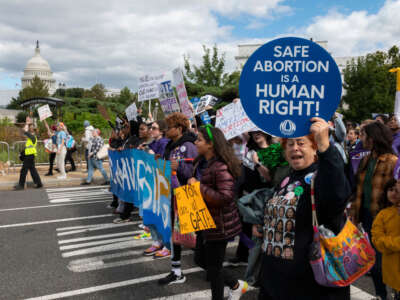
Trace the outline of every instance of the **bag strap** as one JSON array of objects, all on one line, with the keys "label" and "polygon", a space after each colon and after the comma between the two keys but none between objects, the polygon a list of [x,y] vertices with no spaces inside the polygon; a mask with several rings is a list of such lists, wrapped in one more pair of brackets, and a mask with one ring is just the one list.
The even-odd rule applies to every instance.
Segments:
[{"label": "bag strap", "polygon": [[317,170],[312,177],[311,180],[311,195],[312,213],[312,223],[314,230],[318,230],[319,224],[318,226],[318,221],[317,217],[315,199],[315,179],[317,172]]}]

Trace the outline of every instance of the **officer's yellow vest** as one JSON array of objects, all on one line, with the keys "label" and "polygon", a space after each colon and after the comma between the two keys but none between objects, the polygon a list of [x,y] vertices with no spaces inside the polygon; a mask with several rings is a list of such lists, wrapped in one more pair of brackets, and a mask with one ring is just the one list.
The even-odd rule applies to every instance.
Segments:
[{"label": "officer's yellow vest", "polygon": [[25,155],[37,155],[36,144],[37,146],[37,137],[35,143],[33,144],[32,140],[29,138],[28,138],[25,145]]}]

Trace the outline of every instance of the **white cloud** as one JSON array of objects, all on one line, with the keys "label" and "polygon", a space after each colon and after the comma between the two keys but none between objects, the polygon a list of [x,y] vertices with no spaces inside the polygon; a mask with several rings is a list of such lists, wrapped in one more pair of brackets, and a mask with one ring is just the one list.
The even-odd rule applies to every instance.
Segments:
[{"label": "white cloud", "polygon": [[[41,40],[42,56],[48,60],[55,74],[56,79],[73,86],[77,85],[87,87],[97,82],[103,82],[109,87],[122,87],[126,85],[133,89],[137,88],[137,78],[145,74],[168,72],[177,66],[183,66],[183,54],[189,54],[193,63],[199,63],[203,54],[202,44],[209,46],[217,44],[220,50],[226,52],[226,63],[227,71],[233,71],[236,65],[234,59],[237,54],[237,45],[245,43],[262,43],[268,41],[268,36],[257,39],[236,38],[233,34],[233,27],[219,25],[219,19],[216,14],[235,21],[252,20],[246,29],[256,29],[265,24],[271,24],[277,15],[286,14],[292,10],[284,4],[284,0],[254,0],[244,1],[238,0],[226,1],[218,0],[184,1],[178,0],[162,1],[158,0],[136,1],[121,0],[117,1],[91,0],[79,1],[56,1],[34,0],[29,2],[0,0],[0,70],[13,78],[20,78],[27,61],[33,54],[36,39]],[[332,11],[326,15],[316,17],[306,26],[276,33],[275,37],[285,35],[300,35],[320,40],[328,40],[328,46],[333,55],[356,55],[392,46],[400,41],[400,27],[397,22],[400,11],[400,0],[388,0],[376,14],[369,14],[365,11],[355,11],[348,14]]]},{"label": "white cloud", "polygon": [[[229,1],[215,0],[193,1],[180,1],[176,0],[166,1],[102,1],[96,0],[74,1],[50,1],[38,0],[30,1],[28,7],[25,2],[0,0],[1,9],[0,14],[0,64],[10,75],[21,76],[27,60],[32,57],[36,39],[41,40],[41,52],[43,57],[48,60],[57,80],[63,81],[70,85],[91,86],[96,82],[102,82],[111,87],[122,87],[127,84],[130,88],[136,88],[137,77],[147,73],[167,72],[178,66],[183,64],[183,54],[190,54],[191,60],[195,63],[199,62],[203,53],[202,46],[232,42],[231,27],[220,26],[214,13],[227,17],[235,18],[242,14],[267,18],[276,13],[281,13],[289,9],[281,4],[282,0],[252,0],[245,3],[239,0]],[[233,64],[227,67],[233,69]]]},{"label": "white cloud", "polygon": [[399,46],[400,38],[400,28],[399,24],[400,8],[400,0],[393,1],[388,0],[376,14],[369,14],[365,11],[355,11],[347,15],[341,13],[337,11],[331,11],[328,15],[316,17],[310,25],[297,31],[297,32],[313,38],[317,40],[327,40],[329,49],[334,56],[351,56],[360,55],[380,49],[385,50],[396,44]]}]

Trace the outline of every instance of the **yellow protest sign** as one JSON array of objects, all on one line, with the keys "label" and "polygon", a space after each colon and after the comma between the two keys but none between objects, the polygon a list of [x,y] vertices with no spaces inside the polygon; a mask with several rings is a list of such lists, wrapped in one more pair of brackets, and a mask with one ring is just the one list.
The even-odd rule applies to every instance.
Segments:
[{"label": "yellow protest sign", "polygon": [[184,234],[193,232],[213,228],[217,228],[206,205],[201,195],[200,188],[200,182],[196,182],[195,184],[182,186],[174,190],[177,204],[180,227],[180,233]]}]

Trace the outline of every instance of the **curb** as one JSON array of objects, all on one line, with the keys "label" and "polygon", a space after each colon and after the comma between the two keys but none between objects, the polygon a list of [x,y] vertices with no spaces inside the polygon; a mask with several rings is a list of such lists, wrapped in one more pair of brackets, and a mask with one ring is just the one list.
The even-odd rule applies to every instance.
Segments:
[{"label": "curb", "polygon": [[[42,181],[43,185],[43,188],[66,187],[66,186],[71,187],[81,186],[80,185],[80,183],[86,178],[70,178],[68,179],[63,180],[55,179],[49,179],[45,181]],[[18,180],[14,181],[2,182],[0,182],[0,191],[13,190],[14,190],[14,186],[17,184]],[[93,177],[92,184],[100,184],[104,182],[104,180],[102,176],[98,177]],[[27,188],[31,188],[35,187],[34,182],[32,181],[26,181],[26,186]]]}]

